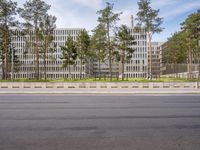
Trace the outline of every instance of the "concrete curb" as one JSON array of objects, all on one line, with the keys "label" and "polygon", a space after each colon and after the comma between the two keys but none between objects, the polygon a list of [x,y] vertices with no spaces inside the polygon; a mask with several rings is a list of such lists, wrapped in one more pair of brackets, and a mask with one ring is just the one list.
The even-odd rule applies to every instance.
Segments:
[{"label": "concrete curb", "polygon": [[0,94],[200,94],[200,89],[190,89],[192,88],[187,89],[183,88],[185,89],[176,88],[178,89],[142,89],[144,88],[138,89],[123,89],[119,88],[121,89],[2,89],[0,90]]}]

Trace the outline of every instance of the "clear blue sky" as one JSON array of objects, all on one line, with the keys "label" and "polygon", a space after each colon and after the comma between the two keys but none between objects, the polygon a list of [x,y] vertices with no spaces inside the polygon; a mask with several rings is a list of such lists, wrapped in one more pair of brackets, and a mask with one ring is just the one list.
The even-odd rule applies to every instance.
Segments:
[{"label": "clear blue sky", "polygon": [[[51,5],[51,9],[48,13],[55,15],[57,18],[57,27],[60,28],[77,27],[86,28],[88,31],[93,29],[96,26],[97,22],[98,15],[96,14],[97,10],[101,9],[105,7],[105,2],[115,3],[114,10],[116,12],[124,12],[121,16],[121,20],[118,24],[125,24],[130,25],[130,15],[134,15],[135,18],[138,9],[137,2],[139,0],[81,0],[43,0],[47,3]],[[166,29],[161,33],[159,35],[155,35],[153,41],[166,41],[171,34],[180,29],[180,23],[183,22],[188,15],[196,11],[200,6],[200,0],[152,0],[152,4],[151,6],[155,9],[160,9],[159,16],[164,18],[164,22],[161,26]],[[25,0],[16,0],[21,7]]]}]

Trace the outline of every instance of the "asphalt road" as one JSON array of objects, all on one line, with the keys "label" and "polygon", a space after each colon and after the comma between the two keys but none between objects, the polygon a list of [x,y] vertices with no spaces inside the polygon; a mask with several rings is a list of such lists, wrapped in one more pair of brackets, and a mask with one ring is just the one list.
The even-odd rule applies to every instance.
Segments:
[{"label": "asphalt road", "polygon": [[200,150],[200,94],[191,95],[163,95],[159,94],[137,95],[124,94],[116,95],[74,95],[56,94],[23,94],[19,95],[13,94],[0,94],[0,150]]}]

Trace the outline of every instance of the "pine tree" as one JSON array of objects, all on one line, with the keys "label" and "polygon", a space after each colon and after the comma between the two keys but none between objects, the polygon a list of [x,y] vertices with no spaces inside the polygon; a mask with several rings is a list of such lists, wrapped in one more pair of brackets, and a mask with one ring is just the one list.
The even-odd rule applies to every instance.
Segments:
[{"label": "pine tree", "polygon": [[69,72],[68,78],[72,79],[71,78],[71,65],[75,65],[75,63],[77,59],[78,53],[77,55],[77,50],[76,43],[70,35],[69,34],[65,43],[65,46],[59,46],[61,47],[62,55],[61,60],[62,58],[63,63],[63,67],[67,68],[65,67],[67,67]]},{"label": "pine tree", "polygon": [[114,43],[111,40],[111,34],[116,28],[116,23],[119,19],[119,17],[121,13],[114,13],[113,10],[114,4],[111,4],[107,2],[106,5],[107,6],[103,9],[98,11],[97,13],[100,15],[98,19],[99,23],[101,23],[105,25],[106,29],[107,38],[106,40],[108,53],[109,65],[109,69],[110,79],[112,82],[112,66],[113,54],[116,54],[114,53],[113,53],[113,49],[112,47]]},{"label": "pine tree", "polygon": [[44,69],[44,74],[45,82],[47,79],[47,61],[50,61],[50,55],[48,58],[48,55],[52,54],[55,50],[55,46],[56,46],[54,42],[54,36],[53,32],[56,27],[55,21],[56,23],[56,17],[51,15],[45,15],[42,20],[42,22],[40,22],[40,32],[39,30],[40,36],[39,36],[42,46],[41,51],[43,59]]},{"label": "pine tree", "polygon": [[47,15],[47,11],[50,9],[50,5],[46,4],[44,1],[40,0],[29,0],[31,1],[26,1],[22,8],[19,9],[19,13],[21,17],[25,20],[24,27],[25,28],[27,29],[27,34],[29,34],[32,32],[34,32],[34,35],[32,41],[31,40],[32,44],[31,44],[33,47],[33,52],[35,55],[36,60],[35,61],[35,77],[38,81],[40,77],[39,59],[40,55],[41,54],[39,54],[41,46],[40,45],[41,41],[39,41],[39,26],[41,22],[42,22],[45,15]]},{"label": "pine tree", "polygon": [[107,52],[106,39],[107,39],[106,34],[106,30],[104,25],[100,23],[93,31],[93,35],[91,39],[90,48],[92,52],[93,56],[93,60],[98,60],[98,71],[99,81],[101,78],[101,64],[105,62],[106,57],[108,50]]},{"label": "pine tree", "polygon": [[144,27],[148,37],[148,42],[149,46],[148,46],[150,51],[149,52],[150,56],[149,75],[152,80],[152,47],[151,43],[153,34],[155,33],[159,33],[164,29],[159,26],[162,24],[163,20],[163,18],[158,17],[159,9],[157,10],[152,9],[150,5],[151,4],[151,0],[141,0],[138,2],[139,10],[137,14],[137,18],[136,18],[139,22],[140,26]]},{"label": "pine tree", "polygon": [[0,11],[1,9],[0,16],[0,52],[1,56],[0,57],[2,60],[2,65],[3,79],[7,79],[8,78],[9,66],[9,52],[11,45],[11,37],[13,33],[12,32],[11,28],[13,27],[17,27],[19,24],[15,17],[17,14],[16,9],[17,11],[17,3],[10,0],[1,0],[0,3]]},{"label": "pine tree", "polygon": [[187,47],[188,61],[188,68],[189,76],[187,77],[191,78],[192,76],[192,64],[194,61],[195,53],[198,58],[199,52],[199,47],[198,43],[200,39],[200,11],[198,11],[188,16],[188,18],[181,24],[182,26],[182,31],[185,32],[186,43]]},{"label": "pine tree", "polygon": [[89,52],[90,38],[86,30],[82,30],[81,32],[80,30],[79,36],[78,34],[77,41],[78,57],[80,61],[80,80],[82,77],[83,63],[84,65],[87,61],[90,54]]},{"label": "pine tree", "polygon": [[118,31],[117,36],[116,34],[118,46],[120,58],[122,69],[121,67],[122,71],[121,69],[122,75],[122,80],[124,80],[124,68],[125,62],[128,62],[132,57],[133,53],[135,49],[132,47],[131,46],[135,44],[136,44],[134,37],[130,35],[130,29],[125,25],[121,25],[121,26]]}]

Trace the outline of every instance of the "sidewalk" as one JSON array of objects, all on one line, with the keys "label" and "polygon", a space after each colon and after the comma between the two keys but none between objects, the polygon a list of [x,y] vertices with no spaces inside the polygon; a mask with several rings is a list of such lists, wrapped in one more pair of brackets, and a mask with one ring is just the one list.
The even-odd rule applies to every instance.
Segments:
[{"label": "sidewalk", "polygon": [[22,89],[18,88],[14,89],[15,88],[1,88],[0,90],[0,94],[26,94],[31,93],[40,94],[127,94],[125,93],[130,94],[200,94],[200,89],[192,88],[151,88],[138,88],[134,89],[124,88],[118,88],[114,89],[106,88],[105,89],[101,88],[102,89],[97,88],[91,89],[93,88],[86,88],[82,89],[78,88],[64,89],[59,89],[57,88],[53,89],[37,88],[39,89],[33,88]]}]

